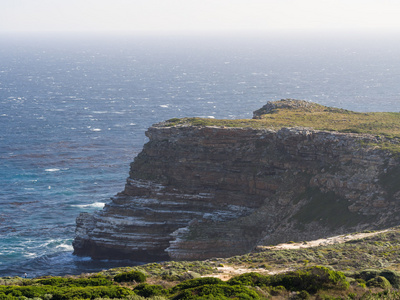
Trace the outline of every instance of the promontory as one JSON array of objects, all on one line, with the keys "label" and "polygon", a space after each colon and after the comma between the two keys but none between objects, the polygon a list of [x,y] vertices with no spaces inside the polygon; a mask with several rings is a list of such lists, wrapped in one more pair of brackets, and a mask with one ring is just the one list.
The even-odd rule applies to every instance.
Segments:
[{"label": "promontory", "polygon": [[173,119],[151,126],[146,133],[149,140],[132,163],[124,191],[118,194],[100,211],[91,214],[83,212],[77,219],[76,236],[73,243],[75,255],[97,258],[126,258],[138,261],[185,260],[198,260],[216,257],[227,257],[250,252],[256,247],[291,241],[302,241],[358,231],[382,229],[400,224],[400,113],[362,113],[324,106],[306,101],[286,99],[268,103],[254,113],[253,119],[241,120],[189,118]]}]

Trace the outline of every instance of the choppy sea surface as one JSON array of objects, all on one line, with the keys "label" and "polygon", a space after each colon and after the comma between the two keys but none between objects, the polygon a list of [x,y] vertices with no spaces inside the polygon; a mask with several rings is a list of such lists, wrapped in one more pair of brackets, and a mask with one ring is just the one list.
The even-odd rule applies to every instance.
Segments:
[{"label": "choppy sea surface", "polygon": [[123,190],[130,164],[147,140],[143,132],[152,124],[172,117],[200,116],[214,118],[250,118],[253,112],[270,100],[289,98],[309,100],[322,104],[359,111],[400,111],[400,38],[393,36],[354,36],[350,37],[326,36],[275,36],[260,35],[199,37],[117,35],[45,36],[1,35],[0,43],[0,276],[21,276],[26,272],[30,276],[76,274],[138,263],[118,260],[93,260],[87,257],[77,257],[72,254],[76,216],[82,212],[91,212],[101,209],[110,197]]}]

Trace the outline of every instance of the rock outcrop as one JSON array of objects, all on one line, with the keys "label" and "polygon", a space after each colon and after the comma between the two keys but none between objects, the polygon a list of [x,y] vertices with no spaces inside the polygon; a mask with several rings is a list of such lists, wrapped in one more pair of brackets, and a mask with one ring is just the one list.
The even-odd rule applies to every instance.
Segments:
[{"label": "rock outcrop", "polygon": [[115,196],[103,210],[92,214],[84,213],[77,218],[76,236],[74,243],[75,254],[90,256],[94,258],[130,258],[138,261],[183,260],[195,260],[213,257],[225,257],[247,253],[259,245],[266,245],[293,240],[299,241],[364,230],[378,229],[400,224],[400,187],[399,183],[400,167],[398,159],[389,152],[375,146],[382,142],[382,138],[366,134],[330,132],[299,127],[271,129],[183,126],[168,126],[160,124],[150,127],[146,133],[149,141],[131,165],[130,173],[124,191]]}]

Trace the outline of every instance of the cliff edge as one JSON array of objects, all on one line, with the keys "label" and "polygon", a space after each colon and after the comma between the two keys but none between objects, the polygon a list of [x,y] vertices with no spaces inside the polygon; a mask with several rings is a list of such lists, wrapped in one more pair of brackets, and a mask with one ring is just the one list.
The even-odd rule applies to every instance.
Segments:
[{"label": "cliff edge", "polygon": [[75,254],[97,258],[127,258],[139,261],[182,260],[197,260],[215,257],[226,257],[247,253],[256,247],[291,241],[303,241],[363,230],[382,229],[400,224],[400,161],[398,157],[399,113],[357,113],[304,101],[286,99],[269,103],[255,112],[252,120],[215,120],[194,118],[174,119],[154,125],[146,131],[149,141],[131,164],[130,173],[124,191],[118,194],[100,211],[92,214],[82,213],[77,219],[76,237],[73,243]]}]

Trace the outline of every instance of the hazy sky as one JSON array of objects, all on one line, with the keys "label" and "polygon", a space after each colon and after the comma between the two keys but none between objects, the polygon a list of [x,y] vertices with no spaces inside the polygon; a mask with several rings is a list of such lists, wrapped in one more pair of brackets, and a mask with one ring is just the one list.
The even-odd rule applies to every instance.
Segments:
[{"label": "hazy sky", "polygon": [[283,30],[337,30],[400,31],[400,0],[0,0],[0,31],[112,31],[116,30],[137,31],[211,31],[266,30],[270,31]]}]

